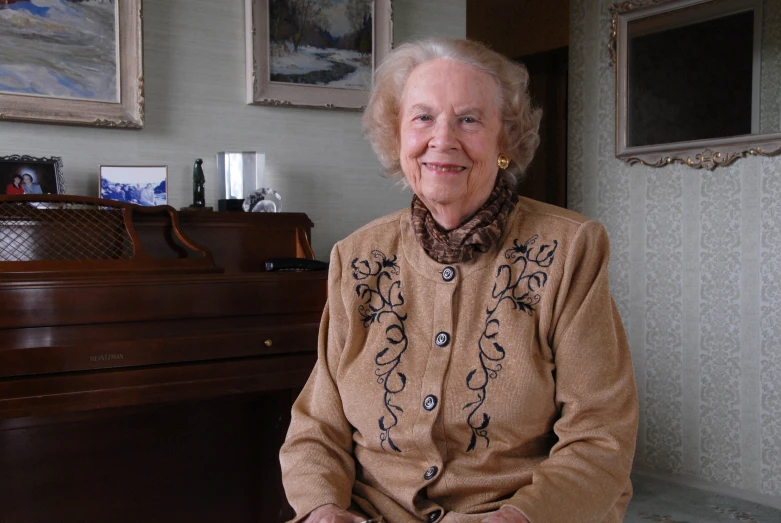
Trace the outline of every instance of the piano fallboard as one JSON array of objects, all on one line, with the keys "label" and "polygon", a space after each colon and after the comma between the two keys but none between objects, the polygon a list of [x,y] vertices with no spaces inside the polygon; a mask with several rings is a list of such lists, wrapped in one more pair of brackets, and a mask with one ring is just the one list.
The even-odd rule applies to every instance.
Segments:
[{"label": "piano fallboard", "polygon": [[162,364],[311,351],[316,345],[320,318],[325,297],[324,273],[269,274],[260,273],[249,275],[187,276],[160,278],[125,278],[122,282],[73,279],[1,283],[0,289],[0,377],[4,377]]},{"label": "piano fallboard", "polygon": [[267,315],[260,318],[253,317],[190,319],[162,322],[156,321],[138,322],[131,325],[115,323],[6,330],[0,346],[0,377],[33,375],[211,360],[310,352],[317,342],[320,313],[286,315]]},{"label": "piano fallboard", "polygon": [[325,271],[287,273],[247,273],[212,275],[187,275],[143,276],[128,274],[84,278],[80,277],[51,278],[32,276],[17,280],[7,277],[0,281],[0,329],[163,320],[168,320],[308,312],[321,312],[325,299]]}]

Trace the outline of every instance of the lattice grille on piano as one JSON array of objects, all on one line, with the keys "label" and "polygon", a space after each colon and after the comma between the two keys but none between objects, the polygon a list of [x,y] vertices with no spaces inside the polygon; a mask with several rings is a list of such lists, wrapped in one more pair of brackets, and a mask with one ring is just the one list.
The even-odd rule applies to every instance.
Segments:
[{"label": "lattice grille on piano", "polygon": [[0,261],[98,260],[117,259],[131,259],[134,254],[133,244],[125,227],[122,209],[85,203],[28,201],[24,202],[2,201],[0,205]]}]

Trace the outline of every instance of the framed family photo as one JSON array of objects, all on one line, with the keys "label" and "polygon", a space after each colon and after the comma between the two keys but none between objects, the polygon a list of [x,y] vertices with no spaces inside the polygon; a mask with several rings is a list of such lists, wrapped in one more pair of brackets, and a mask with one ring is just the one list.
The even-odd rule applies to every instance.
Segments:
[{"label": "framed family photo", "polygon": [[392,48],[392,11],[391,0],[246,0],[246,12],[247,104],[279,105],[360,110],[367,104],[374,70]]},{"label": "framed family photo", "polygon": [[11,155],[11,156],[0,157],[0,194],[7,195],[32,194],[64,194],[64,186],[61,157],[38,158],[30,156]]},{"label": "framed family photo", "polygon": [[100,165],[99,196],[100,198],[146,206],[166,205],[168,201],[167,196],[167,166],[124,166]]},{"label": "framed family photo", "polygon": [[127,128],[142,128],[144,121],[142,38],[142,0],[48,0],[41,2],[0,0],[0,113],[3,119]]}]

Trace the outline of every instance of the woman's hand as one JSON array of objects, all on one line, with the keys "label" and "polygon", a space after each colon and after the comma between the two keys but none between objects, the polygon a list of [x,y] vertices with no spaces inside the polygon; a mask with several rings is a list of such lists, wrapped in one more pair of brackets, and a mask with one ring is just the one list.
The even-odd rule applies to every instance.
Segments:
[{"label": "woman's hand", "polygon": [[333,504],[328,504],[317,508],[305,519],[303,523],[361,523],[365,520],[344,510]]},{"label": "woman's hand", "polygon": [[482,520],[481,523],[529,523],[528,519],[525,518],[519,510],[505,506]]}]

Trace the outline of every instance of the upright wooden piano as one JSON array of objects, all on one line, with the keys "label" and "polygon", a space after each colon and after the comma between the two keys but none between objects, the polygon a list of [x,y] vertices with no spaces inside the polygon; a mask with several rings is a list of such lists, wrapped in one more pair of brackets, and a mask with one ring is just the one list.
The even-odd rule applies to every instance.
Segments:
[{"label": "upright wooden piano", "polygon": [[278,452],[288,426],[291,403],[314,364],[319,321],[326,295],[326,272],[264,272],[264,260],[273,257],[312,257],[308,241],[312,224],[305,214],[177,212],[170,208],[146,208],[94,199],[62,196],[0,196],[0,523],[107,522],[282,522],[292,516],[281,486]]}]

